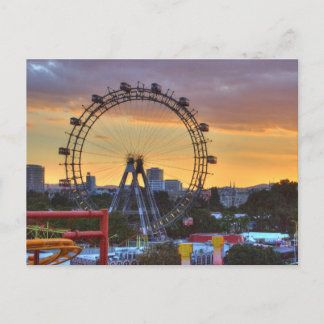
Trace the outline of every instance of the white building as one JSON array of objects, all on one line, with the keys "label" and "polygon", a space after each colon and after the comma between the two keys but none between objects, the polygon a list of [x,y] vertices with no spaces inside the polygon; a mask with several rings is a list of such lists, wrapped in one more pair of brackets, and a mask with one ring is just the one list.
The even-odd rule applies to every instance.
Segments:
[{"label": "white building", "polygon": [[153,192],[154,191],[164,191],[165,189],[165,185],[164,181],[158,180],[150,180],[148,181],[150,186]]},{"label": "white building", "polygon": [[165,191],[172,193],[178,193],[182,191],[182,183],[178,180],[165,180]]},{"label": "white building", "polygon": [[262,232],[246,232],[240,234],[243,236],[246,241],[251,241],[251,242],[263,240],[265,243],[274,243],[282,241],[284,239],[289,239],[289,234],[276,233]]}]

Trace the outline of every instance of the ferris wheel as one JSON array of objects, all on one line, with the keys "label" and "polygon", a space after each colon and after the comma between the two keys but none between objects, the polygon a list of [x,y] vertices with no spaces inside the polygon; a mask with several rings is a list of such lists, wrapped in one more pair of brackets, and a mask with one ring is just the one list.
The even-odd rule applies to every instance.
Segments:
[{"label": "ferris wheel", "polygon": [[[139,214],[138,231],[143,234],[160,237],[165,234],[165,228],[183,216],[203,188],[207,174],[208,164],[216,164],[217,158],[207,153],[207,142],[203,134],[209,131],[208,124],[198,123],[195,117],[197,111],[189,108],[189,99],[182,97],[175,99],[170,88],[164,93],[160,84],[152,83],[149,89],[139,82],[134,87],[123,81],[118,91],[108,87],[105,96],[92,95],[92,103],[83,109],[81,116],[70,118],[71,129],[66,147],[59,147],[59,153],[65,157],[65,179],[60,180],[60,185],[70,190],[78,206],[85,210],[97,208],[91,197],[91,182],[94,175],[98,186],[115,187],[115,193],[109,208],[110,212],[119,210],[128,215]],[[160,206],[154,191],[166,191],[174,195],[173,203],[168,206]]]}]

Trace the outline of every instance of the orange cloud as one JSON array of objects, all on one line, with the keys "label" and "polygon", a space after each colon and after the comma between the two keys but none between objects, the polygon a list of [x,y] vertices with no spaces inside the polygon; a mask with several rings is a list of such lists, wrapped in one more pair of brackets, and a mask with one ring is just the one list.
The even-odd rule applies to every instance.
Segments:
[{"label": "orange cloud", "polygon": [[109,140],[111,139],[107,136],[103,135],[95,135],[94,138],[105,140]]}]

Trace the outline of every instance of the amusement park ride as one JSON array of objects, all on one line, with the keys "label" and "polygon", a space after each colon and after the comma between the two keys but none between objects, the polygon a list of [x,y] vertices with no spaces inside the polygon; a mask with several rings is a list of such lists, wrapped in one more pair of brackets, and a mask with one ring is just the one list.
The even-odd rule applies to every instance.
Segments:
[{"label": "amusement park ride", "polygon": [[[100,264],[107,264],[108,232],[108,212],[102,216],[96,205],[91,199],[87,184],[83,175],[85,166],[95,162],[85,163],[87,156],[94,154],[108,158],[104,163],[117,163],[116,151],[123,151],[122,159],[117,166],[120,170],[124,169],[120,182],[109,208],[110,213],[118,210],[127,215],[134,215],[138,217],[136,228],[137,235],[145,237],[153,241],[167,240],[166,228],[180,218],[184,218],[184,226],[192,225],[192,217],[185,217],[194,200],[200,193],[203,188],[208,171],[208,164],[217,164],[217,157],[208,154],[207,149],[208,141],[203,134],[209,131],[209,125],[205,123],[198,123],[195,116],[198,112],[194,109],[189,110],[189,98],[181,97],[177,100],[170,89],[163,93],[160,84],[154,83],[148,88],[138,82],[135,88],[125,82],[120,82],[120,90],[112,90],[110,87],[104,96],[93,94],[91,104],[83,110],[81,116],[70,118],[71,129],[66,147],[60,147],[58,153],[66,158],[64,162],[66,178],[59,180],[59,185],[66,191],[71,193],[77,206],[83,211],[71,212],[65,216],[56,212],[42,212],[38,214],[27,212],[27,218],[35,218],[70,217],[86,217],[96,215],[105,221],[98,232],[69,232],[63,234],[63,239],[29,240],[27,244],[27,250],[35,254],[29,257],[29,264],[58,264],[70,259],[80,252],[80,248],[75,245],[72,240],[81,237],[96,237],[101,239],[100,252]],[[111,113],[115,111],[120,113],[121,119],[126,120],[132,125],[132,119],[136,113],[123,108],[132,102],[140,102],[140,107],[148,103],[171,115],[153,116],[154,109],[150,106],[147,112],[141,113],[140,118],[154,117],[160,122],[168,122],[170,118],[175,118],[175,125],[183,128],[182,136],[187,140],[186,147],[182,144],[173,149],[176,154],[190,155],[192,163],[186,189],[169,210],[162,213],[155,199],[154,194],[144,169],[154,152],[159,146],[158,142],[150,146],[155,135],[154,131],[148,132],[148,127],[144,123],[136,125],[139,136],[135,140],[135,133],[122,131],[114,126],[117,120]],[[175,162],[162,155],[171,152],[172,143],[181,142],[183,138],[177,139],[177,132],[169,137],[169,141],[164,143],[164,150],[156,154],[156,161],[160,162],[164,160],[172,164]],[[106,128],[109,135],[90,137],[92,133],[96,134],[96,128],[100,126],[100,122],[106,115],[111,122],[111,127]],[[110,135],[114,139],[125,140],[118,145],[112,141],[105,142],[109,147],[93,142],[93,138],[109,138]],[[51,257],[39,261],[39,250],[52,250],[56,247],[59,251]],[[86,150],[88,142],[102,149],[97,153]],[[172,166],[178,170],[187,170],[178,166]],[[190,152],[183,152],[183,147],[189,148]],[[111,134],[113,128],[118,134]],[[142,141],[141,145],[137,145],[137,141]]]},{"label": "amusement park ride", "polygon": [[[189,98],[181,97],[177,100],[169,89],[164,93],[161,86],[156,83],[152,83],[150,88],[146,88],[143,83],[140,87],[140,81],[135,88],[125,82],[120,82],[120,90],[109,89],[104,96],[92,95],[92,103],[86,107],[79,118],[73,117],[69,121],[73,127],[69,135],[67,146],[59,148],[59,154],[65,156],[64,164],[67,178],[60,180],[60,185],[70,190],[78,207],[84,210],[97,209],[95,204],[91,199],[83,176],[84,172],[82,167],[83,155],[92,152],[84,152],[84,148],[90,133],[104,115],[111,111],[119,109],[121,111],[123,106],[127,103],[136,101],[147,102],[160,105],[164,109],[171,111],[182,125],[189,136],[193,159],[192,175],[187,189],[182,197],[171,210],[161,215],[144,170],[145,153],[135,149],[125,150],[125,160],[126,167],[109,209],[110,212],[120,210],[125,214],[139,214],[138,234],[147,235],[154,240],[160,240],[166,237],[165,228],[178,219],[183,217],[195,198],[200,194],[205,182],[208,164],[216,164],[217,160],[215,156],[208,155],[207,148],[207,142],[203,133],[210,131],[207,123],[198,123],[195,117],[197,110],[189,110]],[[130,197],[135,197],[137,207],[135,211],[130,208]],[[126,184],[127,176],[131,175],[130,189]],[[145,132],[144,126],[140,138],[150,137]],[[114,160],[112,148],[110,153],[106,158]],[[139,175],[143,184],[143,191],[139,183]]]}]

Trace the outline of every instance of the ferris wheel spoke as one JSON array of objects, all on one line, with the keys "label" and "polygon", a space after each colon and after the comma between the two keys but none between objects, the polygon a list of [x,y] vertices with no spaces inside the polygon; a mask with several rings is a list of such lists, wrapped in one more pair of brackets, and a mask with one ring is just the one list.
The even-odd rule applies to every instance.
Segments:
[{"label": "ferris wheel spoke", "polygon": [[[149,141],[148,141],[147,145],[154,145],[154,143],[157,139],[164,138],[161,136],[163,131],[165,131],[165,127],[158,123],[156,124],[155,125],[155,132],[149,137]],[[166,117],[165,114],[159,117],[159,122],[163,120],[165,120]],[[166,111],[166,109],[163,110]]]},{"label": "ferris wheel spoke", "polygon": [[117,145],[118,141],[112,133],[113,132],[108,132],[108,130],[106,131],[107,130],[102,128],[106,126],[100,121],[101,120],[99,118],[98,120],[102,124],[97,124],[102,127],[100,128],[105,131],[103,131],[103,135],[94,131],[94,130],[92,131],[96,134],[96,138],[100,139],[104,139],[105,137],[106,136],[112,140],[106,141],[109,146],[110,144],[111,149],[115,151],[117,153],[119,150],[120,152],[120,146]]},{"label": "ferris wheel spoke", "polygon": [[[166,148],[170,149],[172,146],[176,146],[175,140],[181,138],[186,138],[178,135],[170,138],[164,138],[161,143],[157,143],[157,144],[151,146],[151,149],[146,152],[148,153],[152,152],[155,148],[156,151],[157,147],[160,151]],[[178,144],[177,146],[174,150],[179,149]],[[190,144],[192,148],[192,144],[190,142]],[[189,138],[188,139],[189,141]]]},{"label": "ferris wheel spoke", "polygon": [[167,155],[171,156],[173,152],[174,153],[177,155],[180,152],[184,153],[185,151],[190,149],[191,152],[192,150],[192,144],[187,144],[183,145],[177,145],[179,146],[173,145],[166,145],[162,147],[154,147],[149,151],[145,154],[150,155],[154,154],[157,155]]},{"label": "ferris wheel spoke", "polygon": [[[180,138],[180,136],[184,135],[188,136],[187,131],[186,133],[184,132],[183,131],[185,129],[185,125],[184,127],[183,123],[177,123],[179,124],[175,124],[171,127],[168,124],[168,128],[170,128],[172,129],[172,133],[174,138]],[[174,115],[174,114],[169,111],[168,110],[169,115],[166,117],[170,117]],[[160,130],[160,131],[165,131],[165,127],[161,127]],[[181,135],[177,133],[180,131],[178,130],[182,131],[182,133]],[[161,132],[158,134],[159,136],[160,139],[161,137]],[[166,118],[167,120],[171,119],[172,121],[172,118]],[[166,140],[168,138],[167,136]],[[166,108],[165,110],[167,111]],[[171,142],[171,139],[170,140]]]},{"label": "ferris wheel spoke", "polygon": [[151,107],[153,108],[146,112],[145,116],[150,116],[152,121],[154,122],[145,122],[145,117],[144,119],[143,117],[144,121],[139,122],[142,124],[143,133],[145,134],[145,139],[142,141],[141,150],[144,154],[145,153],[146,147],[149,142],[153,140],[156,135],[156,134],[159,130],[160,126],[156,121],[157,120],[161,121],[163,117],[162,116],[156,108],[157,107]]},{"label": "ferris wheel spoke", "polygon": [[[117,117],[118,122],[119,136],[127,141],[128,152],[130,153],[130,152],[134,151],[133,137],[131,136],[125,136],[125,123],[121,123],[120,118]],[[124,104],[124,107],[127,109],[121,109],[121,106],[119,105],[117,106],[116,113],[117,113],[116,116],[121,116],[122,118],[122,120],[127,120],[130,122],[127,124],[131,125],[131,114],[129,111],[129,102],[128,102]]]},{"label": "ferris wheel spoke", "polygon": [[86,151],[82,150],[82,154],[87,154],[100,156],[109,157],[109,155],[105,154],[98,153]]},{"label": "ferris wheel spoke", "polygon": [[175,169],[185,171],[191,172],[192,174],[192,169],[190,169],[179,167],[173,165],[169,165],[167,164],[161,163],[158,161],[155,162],[151,160],[147,161],[150,163],[155,163],[157,167],[158,166],[159,166]]},{"label": "ferris wheel spoke", "polygon": [[179,175],[175,175],[171,173],[169,171],[165,172],[164,171],[165,178],[169,178],[165,180],[177,180],[181,182],[183,184],[189,187],[190,185],[190,181],[187,181],[189,180],[183,178],[179,178]]},{"label": "ferris wheel spoke", "polygon": [[93,142],[89,140],[87,140],[86,143],[90,143],[92,145],[96,146],[96,147],[109,152],[114,154],[118,154],[118,152],[114,151],[116,150],[110,149],[107,147],[103,145]]},{"label": "ferris wheel spoke", "polygon": [[192,144],[190,143],[191,144],[182,145],[175,148],[170,149],[170,148],[167,150],[157,150],[153,153],[158,154],[169,154],[175,152],[175,153],[180,152],[184,152],[184,150],[191,148],[192,148]]},{"label": "ferris wheel spoke", "polygon": [[111,160],[110,158],[110,160],[99,162],[100,161],[95,161],[89,162],[87,161],[82,163],[82,165],[103,165],[103,164],[107,165],[111,163],[119,164],[123,164],[121,163],[122,159],[115,160]]},{"label": "ferris wheel spoke", "polygon": [[[129,153],[128,145],[124,139],[128,138],[123,134],[119,125],[119,120],[115,118],[114,121],[114,125],[113,129],[115,129],[116,136],[111,134],[114,133],[110,131],[108,127],[104,124],[104,122],[99,119],[99,121],[106,131],[108,135],[110,133],[113,141],[112,143],[113,145],[118,147],[118,143],[120,147],[123,147],[126,152]],[[110,117],[113,118],[115,117]]]},{"label": "ferris wheel spoke", "polygon": [[[118,105],[101,114],[103,115],[101,116],[103,117],[98,119],[100,125],[106,134],[110,134],[109,135],[112,139],[112,143],[116,146],[121,146],[126,150],[124,151],[129,151],[129,144],[127,141],[127,136],[124,136],[122,124],[120,120],[121,116],[121,114],[117,114],[113,112],[119,109]],[[112,122],[109,128],[104,122],[108,120]]]},{"label": "ferris wheel spoke", "polygon": [[97,173],[107,172],[105,171],[116,169],[121,167],[121,163],[120,165],[111,167],[108,167],[96,169],[91,169],[91,173],[92,171],[94,175],[99,174]]},{"label": "ferris wheel spoke", "polygon": [[153,160],[151,159],[158,161],[169,161],[173,159],[176,159],[176,161],[183,160],[194,160],[194,156],[175,156],[168,154],[158,153],[156,154],[147,154],[146,158],[148,159],[146,160]]}]

